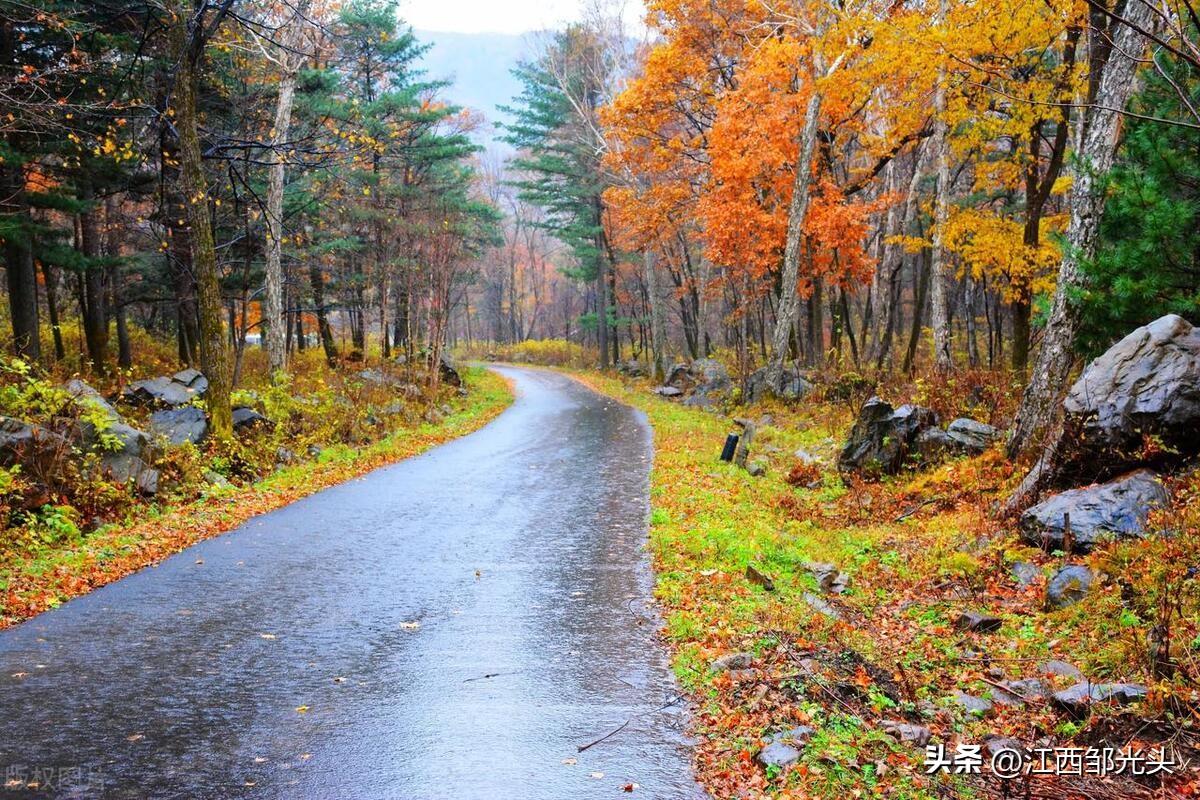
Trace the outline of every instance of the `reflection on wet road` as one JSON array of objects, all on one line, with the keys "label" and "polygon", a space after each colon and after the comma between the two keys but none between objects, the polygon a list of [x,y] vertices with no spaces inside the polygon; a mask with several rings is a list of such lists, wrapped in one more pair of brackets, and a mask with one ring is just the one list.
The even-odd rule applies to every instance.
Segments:
[{"label": "reflection on wet road", "polygon": [[[645,609],[651,582],[644,551],[650,445],[645,423],[636,413],[551,372],[500,368],[518,385],[518,402],[485,429],[420,456],[311,496],[0,635],[0,772],[11,785],[0,798],[31,796],[85,797],[474,798],[593,798],[625,796],[621,787],[636,782],[634,797],[695,798],[683,728],[684,711]],[[576,749],[629,720],[627,728],[582,753]],[[42,783],[38,791],[13,788],[17,781]]]}]

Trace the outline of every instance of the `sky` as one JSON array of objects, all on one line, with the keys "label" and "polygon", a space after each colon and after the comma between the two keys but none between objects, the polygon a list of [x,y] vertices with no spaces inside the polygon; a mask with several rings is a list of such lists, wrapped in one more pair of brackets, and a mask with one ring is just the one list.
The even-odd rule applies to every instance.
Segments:
[{"label": "sky", "polygon": [[[516,34],[559,27],[564,23],[580,19],[588,0],[400,0],[399,15],[416,29],[466,33],[479,33],[486,32]],[[607,0],[624,6],[624,16],[629,24],[636,25],[643,14],[641,0]]]}]

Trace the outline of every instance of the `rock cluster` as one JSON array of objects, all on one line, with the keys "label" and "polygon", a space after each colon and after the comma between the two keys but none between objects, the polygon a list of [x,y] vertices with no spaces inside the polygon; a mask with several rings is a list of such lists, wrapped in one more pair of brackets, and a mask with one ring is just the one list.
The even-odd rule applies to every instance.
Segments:
[{"label": "rock cluster", "polygon": [[687,364],[681,363],[673,365],[669,371],[664,386],[658,387],[655,391],[665,397],[683,397],[683,405],[704,408],[715,408],[733,387],[728,371],[719,361],[709,358],[695,360]]},{"label": "rock cluster", "polygon": [[895,474],[906,468],[931,464],[950,456],[980,454],[999,438],[1000,433],[992,426],[965,418],[956,419],[944,430],[940,428],[938,415],[933,410],[920,406],[906,404],[897,408],[878,397],[871,397],[861,408],[848,440],[838,459],[838,469],[844,473],[858,473],[870,475]]}]

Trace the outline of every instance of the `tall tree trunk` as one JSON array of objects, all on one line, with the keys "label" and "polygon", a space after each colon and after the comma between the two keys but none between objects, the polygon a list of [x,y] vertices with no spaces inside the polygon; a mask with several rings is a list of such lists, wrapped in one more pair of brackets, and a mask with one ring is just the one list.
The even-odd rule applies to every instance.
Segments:
[{"label": "tall tree trunk", "polygon": [[647,245],[644,254],[644,270],[650,317],[650,336],[652,356],[651,361],[651,377],[656,380],[665,379],[667,366],[667,338],[663,310],[658,281],[655,253],[651,246]]},{"label": "tall tree trunk", "polygon": [[121,226],[116,222],[118,205],[116,198],[111,196],[106,200],[105,213],[106,237],[106,253],[108,257],[107,276],[109,301],[108,305],[115,324],[118,346],[118,366],[123,369],[132,367],[132,354],[122,280],[121,261]]},{"label": "tall tree trunk", "polygon": [[928,299],[932,269],[928,263],[930,256],[930,251],[924,250],[921,257],[914,266],[914,281],[915,285],[913,314],[907,348],[903,362],[902,371],[907,374],[911,373],[915,365],[915,360],[920,337],[925,310]]},{"label": "tall tree trunk", "polygon": [[300,43],[306,16],[311,0],[299,0],[295,7],[294,17],[287,25],[280,46],[280,60],[281,68],[274,124],[270,141],[273,161],[268,169],[268,186],[266,203],[267,240],[262,319],[262,333],[271,374],[286,369],[285,326],[283,303],[282,251],[283,231],[283,208],[286,160],[280,150],[289,138],[294,97],[300,60],[294,52]]},{"label": "tall tree trunk", "polygon": [[[1073,350],[1081,313],[1073,297],[1087,285],[1087,277],[1080,265],[1093,256],[1104,204],[1104,178],[1111,168],[1118,143],[1121,115],[1136,87],[1137,61],[1146,50],[1146,39],[1136,28],[1154,32],[1162,26],[1161,17],[1143,0],[1128,0],[1122,15],[1128,23],[1112,23],[1113,46],[1100,77],[1094,103],[1087,111],[1069,199],[1070,215],[1054,299],[1037,362],[1023,396],[1008,445],[1009,457],[1016,457],[1041,444],[1045,434],[1056,426],[1060,393],[1066,388],[1074,357]],[[1035,496],[1040,487],[1023,487],[1025,496]],[[1018,506],[1025,498],[1015,498]]]},{"label": "tall tree trunk", "polygon": [[231,381],[228,347],[223,325],[219,274],[208,201],[208,188],[203,169],[196,105],[199,54],[193,46],[191,27],[192,12],[186,0],[176,0],[171,28],[173,51],[178,60],[173,90],[174,124],[178,132],[182,194],[185,202],[198,295],[200,331],[199,345],[201,368],[209,381],[206,403],[214,436],[219,440],[232,438],[232,422],[230,397]]},{"label": "tall tree trunk", "polygon": [[597,340],[597,344],[599,352],[599,365],[601,369],[607,369],[610,364],[608,314],[609,299],[608,294],[607,263],[606,259],[603,255],[603,242],[597,242],[596,262]]},{"label": "tall tree trunk", "polygon": [[314,312],[317,318],[319,334],[328,365],[332,367],[336,366],[339,354],[328,319],[325,297],[323,272],[318,262],[314,259],[310,265],[309,275],[314,305]]},{"label": "tall tree trunk", "polygon": [[13,334],[13,347],[15,354],[29,361],[37,361],[40,357],[40,339],[36,273],[29,233],[32,227],[32,220],[25,198],[23,173],[20,168],[11,166],[4,169],[6,179],[2,188],[0,212],[14,232],[4,238],[4,260],[10,308],[10,318]]},{"label": "tall tree trunk", "polygon": [[48,262],[42,260],[41,264],[43,277],[46,288],[47,309],[51,328],[54,347],[54,358],[59,361],[65,359],[65,352],[59,318],[57,296],[57,278]]},{"label": "tall tree trunk", "polygon": [[798,291],[799,265],[804,234],[804,226],[809,204],[812,159],[816,145],[822,98],[814,85],[807,105],[795,170],[792,196],[790,200],[780,295],[775,324],[771,339],[771,351],[764,378],[770,388],[781,384],[783,366],[789,347],[792,327],[798,311]]},{"label": "tall tree trunk", "polygon": [[[950,157],[948,145],[948,126],[946,120],[946,85],[948,80],[947,71],[944,65],[938,71],[934,116],[934,145],[937,161],[937,182],[935,202],[930,274],[932,311],[931,322],[933,333],[935,370],[945,373],[953,368],[953,361],[949,301],[949,273],[943,238],[948,219],[950,184]],[[948,5],[947,0],[941,0],[938,24],[944,24]]]},{"label": "tall tree trunk", "polygon": [[108,323],[106,283],[106,271],[102,264],[103,246],[99,206],[95,205],[90,188],[86,187],[80,192],[80,198],[87,206],[79,215],[81,253],[85,257],[84,272],[84,282],[83,327],[89,360],[93,372],[102,375],[106,371],[108,340]]}]

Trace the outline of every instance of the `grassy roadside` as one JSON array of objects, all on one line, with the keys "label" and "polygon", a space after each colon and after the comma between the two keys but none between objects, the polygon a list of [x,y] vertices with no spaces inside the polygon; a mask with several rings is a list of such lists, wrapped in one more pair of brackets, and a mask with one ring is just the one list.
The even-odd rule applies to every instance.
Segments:
[{"label": "grassy roadside", "polygon": [[[937,742],[978,744],[995,735],[1060,747],[1118,739],[1135,747],[1195,733],[1191,679],[1153,680],[1141,667],[1149,616],[1167,577],[1155,564],[1196,563],[1196,537],[1165,538],[1099,551],[1088,560],[1101,574],[1129,576],[1140,599],[1132,609],[1129,582],[1109,579],[1082,604],[1049,614],[1041,609],[1042,590],[1062,556],[1027,548],[991,521],[986,509],[1014,483],[1013,471],[997,451],[915,475],[849,486],[828,466],[816,472],[797,467],[797,448],[831,465],[853,419],[845,405],[815,403],[739,410],[749,418],[773,417],[756,435],[754,452],[769,465],[760,479],[716,459],[725,435],[734,428],[728,417],[680,406],[651,394],[648,385],[589,372],[572,372],[588,386],[646,412],[654,431],[651,544],[660,601],[676,674],[696,702],[697,774],[714,797],[979,797],[1001,790],[994,779],[924,775],[924,750],[888,736],[889,720],[926,726]],[[1094,681],[1137,680],[1151,685],[1149,702],[1133,708],[1094,709],[1088,720],[1070,719],[1041,701],[1009,706],[997,699],[1000,681],[1036,678],[1059,690],[1075,680],[1042,676],[1036,666],[1052,658],[1076,664]],[[753,762],[768,736],[802,724],[817,729],[797,763],[784,771]],[[1126,780],[1098,788],[1081,779],[1038,788],[1034,796],[1154,797],[1183,795]],[[807,563],[830,562],[850,577],[845,594],[823,594]],[[1001,630],[986,634],[955,631],[957,615],[972,609],[1001,618]],[[1172,523],[1193,526],[1200,513],[1194,477],[1175,488],[1184,508]],[[1174,634],[1185,643],[1198,635],[1194,592],[1182,599]],[[713,672],[712,660],[737,651],[753,654],[752,669]],[[951,699],[957,690],[995,702],[983,714],[969,712]],[[1017,560],[1034,565],[1039,576],[1024,587],[1010,573]],[[751,564],[774,579],[771,592],[747,578]]]},{"label": "grassy roadside", "polygon": [[0,630],[163,559],[203,539],[231,530],[255,515],[271,511],[317,491],[367,473],[375,468],[416,455],[440,444],[475,431],[495,417],[513,401],[512,391],[502,377],[477,367],[463,371],[470,393],[452,402],[453,412],[438,423],[403,429],[361,449],[343,445],[327,447],[314,462],[285,467],[254,484],[238,488],[216,489],[200,500],[180,506],[141,508],[125,522],[110,524],[75,539],[58,542],[31,555],[0,555]]}]

